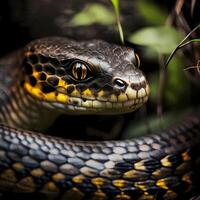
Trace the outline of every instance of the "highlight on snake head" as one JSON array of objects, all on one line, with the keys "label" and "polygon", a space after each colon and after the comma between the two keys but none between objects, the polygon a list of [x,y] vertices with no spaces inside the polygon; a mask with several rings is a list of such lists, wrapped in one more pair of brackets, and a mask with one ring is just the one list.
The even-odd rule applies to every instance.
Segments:
[{"label": "highlight on snake head", "polygon": [[112,44],[99,40],[88,41],[76,43],[75,41],[72,41],[65,38],[55,37],[50,40],[46,38],[37,40],[27,45],[24,52],[24,57],[23,64],[25,76],[24,87],[28,93],[40,100],[42,100],[66,113],[70,113],[71,111],[78,110],[78,114],[99,114],[120,113],[124,113],[133,111],[142,106],[147,101],[149,94],[149,85],[145,77],[135,64],[138,58],[133,49]]}]

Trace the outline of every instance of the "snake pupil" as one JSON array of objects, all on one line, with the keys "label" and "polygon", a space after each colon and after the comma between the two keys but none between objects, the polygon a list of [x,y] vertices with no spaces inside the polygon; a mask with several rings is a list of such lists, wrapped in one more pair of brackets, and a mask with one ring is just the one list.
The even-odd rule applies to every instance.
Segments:
[{"label": "snake pupil", "polygon": [[82,70],[82,64],[78,63],[76,69],[77,73],[76,71],[78,78],[78,79],[82,79],[82,72],[83,68]]},{"label": "snake pupil", "polygon": [[78,62],[73,64],[72,73],[74,77],[78,80],[82,80],[86,79],[87,75],[87,67],[82,63]]}]

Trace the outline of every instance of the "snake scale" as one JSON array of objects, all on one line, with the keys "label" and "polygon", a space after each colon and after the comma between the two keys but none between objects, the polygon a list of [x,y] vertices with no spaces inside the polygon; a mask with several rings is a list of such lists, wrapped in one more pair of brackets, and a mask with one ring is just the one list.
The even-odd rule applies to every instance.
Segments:
[{"label": "snake scale", "polygon": [[184,199],[188,193],[197,189],[200,140],[200,117],[198,113],[189,116],[181,122],[163,132],[126,140],[106,141],[75,141],[54,137],[36,132],[44,131],[60,114],[115,114],[131,112],[142,106],[147,101],[149,93],[149,85],[144,75],[137,67],[138,56],[134,53],[133,49],[112,44],[99,40],[80,42],[58,37],[51,37],[34,41],[29,44],[15,56],[11,56],[5,59],[1,63],[5,62],[4,71],[1,75],[3,88],[6,94],[1,93],[0,121],[0,190],[5,191],[32,193],[38,192],[54,196],[61,199],[116,199],[132,200],[153,199]]}]

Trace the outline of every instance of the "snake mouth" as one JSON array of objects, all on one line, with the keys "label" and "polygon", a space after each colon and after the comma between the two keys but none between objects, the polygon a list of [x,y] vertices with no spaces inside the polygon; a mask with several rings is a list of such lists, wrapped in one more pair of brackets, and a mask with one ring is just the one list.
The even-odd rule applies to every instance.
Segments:
[{"label": "snake mouth", "polygon": [[[141,88],[137,90],[133,91],[131,88],[127,87],[126,91],[118,96],[114,94],[110,95],[107,97],[93,97],[85,95],[83,96],[68,96],[68,95],[63,88],[57,88],[58,95],[56,101],[53,101],[50,103],[53,108],[58,109],[62,112],[75,115],[84,114],[121,114],[131,112],[137,109],[147,102],[149,94],[149,86],[147,83],[145,88]],[[76,111],[78,112],[73,112]]]},{"label": "snake mouth", "polygon": [[145,97],[139,98],[134,100],[130,100],[125,102],[112,102],[96,100],[82,100],[81,98],[73,97],[70,98],[69,104],[65,105],[66,104],[61,104],[57,102],[53,102],[50,104],[54,107],[58,108],[64,112],[66,112],[62,109],[67,109],[67,112],[74,111],[80,111],[72,114],[97,114],[114,114],[131,112],[139,108],[140,107],[147,101],[148,97],[147,96]]},{"label": "snake mouth", "polygon": [[135,88],[130,84],[123,92],[117,93],[111,92],[110,91],[108,95],[105,90],[101,90],[94,95],[94,91],[87,89],[81,93],[76,89],[74,89],[73,93],[69,94],[68,92],[68,88],[70,85],[66,87],[55,87],[54,91],[47,93],[41,92],[40,87],[32,87],[29,83],[25,83],[24,87],[31,95],[41,100],[41,102],[45,107],[50,108],[61,113],[74,115],[87,114],[109,114],[109,115],[126,113],[133,112],[147,102],[149,96],[150,90],[149,85],[146,81],[141,87]]}]

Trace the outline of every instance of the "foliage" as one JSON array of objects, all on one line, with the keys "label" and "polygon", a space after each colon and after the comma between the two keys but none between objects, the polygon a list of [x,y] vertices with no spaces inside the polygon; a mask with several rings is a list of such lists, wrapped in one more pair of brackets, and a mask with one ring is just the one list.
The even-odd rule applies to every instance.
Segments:
[{"label": "foliage", "polygon": [[120,37],[122,44],[124,44],[124,36],[122,27],[120,21],[120,17],[119,4],[119,0],[111,0],[112,5],[113,5],[116,17],[118,29]]},{"label": "foliage", "polygon": [[72,19],[70,23],[73,26],[78,26],[82,25],[83,26],[90,25],[96,23],[104,25],[111,25],[115,23],[116,22],[115,15],[113,12],[103,5],[98,3],[94,3],[87,5],[83,10],[75,15]]},{"label": "foliage", "polygon": [[175,53],[176,53],[177,50],[182,48],[187,45],[191,43],[198,42],[200,42],[200,38],[195,38],[190,40],[186,42],[185,42],[191,35],[193,33],[198,29],[200,28],[200,24],[198,25],[191,31],[190,32],[176,47],[171,53],[168,59],[167,60],[165,67],[167,67],[167,66]]},{"label": "foliage", "polygon": [[164,54],[168,54],[178,45],[181,40],[181,36],[179,32],[176,31],[173,27],[169,26],[157,26],[155,27],[151,27],[143,28],[137,31],[130,36],[130,41],[139,45],[144,45],[150,48],[158,53]]},{"label": "foliage", "polygon": [[[182,59],[176,56],[169,64],[167,71],[166,84],[165,83],[164,94],[165,104],[176,109],[180,108],[184,105],[188,105],[187,104],[189,100],[190,92],[188,81],[185,75],[184,74],[183,67],[184,65]],[[152,102],[156,102],[157,100],[157,95],[159,83],[159,78],[158,73],[155,73],[150,76],[151,86],[151,98]]]},{"label": "foliage", "polygon": [[166,18],[167,18],[167,14],[164,9],[160,8],[158,5],[151,1],[147,0],[139,0],[141,1],[137,1],[137,9],[138,9],[140,14],[143,18],[148,24],[149,25],[156,25],[156,26],[165,24]]}]

